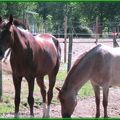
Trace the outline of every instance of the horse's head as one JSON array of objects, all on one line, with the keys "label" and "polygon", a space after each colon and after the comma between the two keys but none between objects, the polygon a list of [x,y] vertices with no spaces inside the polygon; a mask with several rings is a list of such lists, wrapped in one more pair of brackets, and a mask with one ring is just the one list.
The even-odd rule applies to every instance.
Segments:
[{"label": "horse's head", "polygon": [[[9,18],[9,21],[5,23],[6,22],[2,22],[0,25],[0,31],[1,29],[0,34],[0,61],[4,56],[4,54],[7,49],[11,46],[13,39],[12,35],[13,36],[12,24],[13,20],[12,14]],[[1,21],[2,21],[1,17],[0,20]]]},{"label": "horse's head", "polygon": [[65,91],[58,89],[60,88],[56,88],[59,92],[58,98],[59,98],[61,105],[61,113],[63,118],[70,118],[72,114],[77,103],[76,96],[73,92],[73,94],[68,91],[67,93],[67,91],[63,92]]}]

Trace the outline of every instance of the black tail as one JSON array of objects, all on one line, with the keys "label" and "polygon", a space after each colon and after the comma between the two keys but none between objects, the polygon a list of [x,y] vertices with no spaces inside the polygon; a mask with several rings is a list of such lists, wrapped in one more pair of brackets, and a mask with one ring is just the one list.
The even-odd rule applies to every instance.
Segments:
[{"label": "black tail", "polygon": [[58,55],[57,53],[58,57],[57,55],[57,60],[55,68],[55,72],[54,70],[55,73],[53,74],[57,75],[60,65],[61,59],[61,49],[59,41],[56,39],[58,38],[52,37],[53,40],[57,50]]},{"label": "black tail", "polygon": [[58,54],[58,59],[60,63],[61,60],[61,49],[59,41],[58,42],[57,38],[54,37],[52,38],[56,47]]}]

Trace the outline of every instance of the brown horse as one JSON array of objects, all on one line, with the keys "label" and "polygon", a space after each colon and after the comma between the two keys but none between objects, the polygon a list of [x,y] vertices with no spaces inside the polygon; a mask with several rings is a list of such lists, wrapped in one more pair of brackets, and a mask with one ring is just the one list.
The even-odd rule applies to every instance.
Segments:
[{"label": "brown horse", "polygon": [[[38,85],[40,88],[43,100],[43,108],[44,106],[43,113],[43,117],[49,117],[49,113],[51,101],[53,96],[53,88],[55,84],[56,78],[60,64],[61,52],[60,46],[58,41],[55,37],[50,34],[46,34],[40,35],[34,37],[29,31],[22,30],[22,29],[15,26],[13,22],[13,18],[14,17],[10,16],[9,20],[4,26],[0,34],[0,59],[2,59],[7,48],[11,48],[11,52],[10,61],[12,69],[13,83],[14,83],[15,91],[15,117],[18,117],[19,113],[20,95],[22,78],[25,77],[28,83],[29,93],[28,97],[28,101],[30,108],[30,116],[34,116],[33,108],[34,102],[33,94],[34,86],[34,79],[36,78]],[[44,76],[48,74],[49,80],[49,89],[47,95],[47,99],[46,96],[46,91],[44,83]],[[46,98],[47,100],[47,109],[46,106]]]},{"label": "brown horse", "polygon": [[103,101],[104,113],[104,117],[108,117],[107,110],[108,101],[108,97],[109,87],[112,86],[119,86],[120,84],[120,48],[114,48],[103,45],[97,45],[97,46],[85,53],[77,59],[75,63],[69,72],[67,76],[63,86],[61,90],[58,88],[57,88],[59,91],[59,95],[58,95],[61,105],[61,109],[62,117],[71,117],[72,114],[77,103],[77,101],[76,96],[81,87],[89,80],[90,80],[93,87],[95,93],[96,105],[96,117],[100,117],[100,87],[104,88],[103,89]]}]

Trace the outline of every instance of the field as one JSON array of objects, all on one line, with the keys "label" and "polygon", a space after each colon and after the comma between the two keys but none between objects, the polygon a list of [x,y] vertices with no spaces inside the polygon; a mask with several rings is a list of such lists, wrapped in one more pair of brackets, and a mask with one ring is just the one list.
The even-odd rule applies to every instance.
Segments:
[{"label": "field", "polygon": [[[0,117],[15,117],[13,116],[14,110],[14,87],[12,82],[11,71],[9,63],[9,60],[7,60],[7,64],[3,63],[2,64],[3,72],[2,76],[3,80],[3,100],[0,104]],[[94,95],[90,82],[87,82],[82,88],[78,94],[78,103],[76,108],[72,117],[94,117],[95,115],[95,108]],[[109,116],[114,117],[119,117],[120,115],[119,108],[120,110],[120,101],[119,103],[120,97],[120,90],[117,86],[116,88],[110,88],[109,98],[108,111]],[[94,39],[74,39],[75,43],[73,45],[72,60],[72,64],[80,54],[81,54],[85,51],[90,49],[95,46]],[[27,83],[25,79],[23,79],[22,84],[21,102],[20,107],[20,117],[29,117],[29,107],[27,103],[27,96],[28,92]],[[60,68],[59,73],[58,73],[56,82],[55,87],[60,87],[63,85],[65,78],[67,74],[66,70],[67,68],[67,64],[65,63],[63,63],[64,57],[64,52],[63,43],[61,43],[62,53],[61,67]],[[42,101],[40,91],[36,83],[34,93],[35,103],[34,107],[35,111],[35,117],[37,117],[41,118],[42,116]],[[54,87],[54,96],[52,102],[50,116],[51,114],[51,118],[61,117],[61,114],[60,110],[61,110],[59,101],[57,98],[58,92]],[[110,46],[113,46],[112,39],[104,40],[102,39],[99,41]],[[46,88],[48,85],[48,81],[46,76],[45,78]],[[101,103],[101,111],[103,117],[103,108]],[[102,95],[101,93],[101,97],[102,99]],[[68,51],[67,54],[68,56]]]}]

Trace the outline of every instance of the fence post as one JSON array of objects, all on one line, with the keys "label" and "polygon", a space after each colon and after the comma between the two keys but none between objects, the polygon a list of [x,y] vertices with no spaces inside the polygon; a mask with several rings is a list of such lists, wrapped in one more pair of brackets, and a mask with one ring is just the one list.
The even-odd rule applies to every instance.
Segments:
[{"label": "fence post", "polygon": [[72,20],[70,20],[70,26],[69,39],[69,44],[68,57],[68,66],[67,70],[68,72],[71,66],[72,56],[72,49],[73,37],[72,24]]},{"label": "fence post", "polygon": [[0,62],[0,101],[2,101],[2,62]]},{"label": "fence post", "polygon": [[97,15],[96,20],[96,25],[95,29],[96,35],[96,40],[95,42],[97,45],[98,41],[98,35],[99,37],[98,32],[99,22],[98,24],[99,19]]},{"label": "fence post", "polygon": [[66,63],[66,55],[67,43],[67,16],[65,14],[64,23],[64,63]]},{"label": "fence post", "polygon": [[113,47],[119,47],[119,45],[116,39],[117,39],[117,33],[115,32],[113,32]]}]

